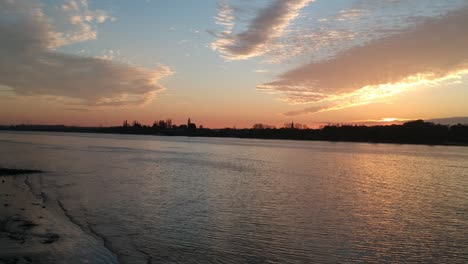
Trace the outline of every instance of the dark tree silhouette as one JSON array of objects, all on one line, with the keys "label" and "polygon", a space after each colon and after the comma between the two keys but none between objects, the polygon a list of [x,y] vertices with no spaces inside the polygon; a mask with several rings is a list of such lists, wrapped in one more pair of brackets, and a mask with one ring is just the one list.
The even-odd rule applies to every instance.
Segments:
[{"label": "dark tree silhouette", "polygon": [[252,129],[237,129],[233,128],[215,129],[210,129],[204,128],[201,124],[197,130],[196,124],[189,119],[187,124],[178,125],[172,124],[171,119],[154,122],[152,126],[143,125],[136,121],[134,121],[131,127],[125,119],[122,126],[118,127],[72,127],[60,125],[30,125],[0,126],[0,130],[37,131],[105,133],[142,134],[152,135],[183,136],[224,137],[278,139],[311,140],[344,141],[361,142],[403,143],[414,144],[434,144],[457,145],[468,145],[468,125],[457,124],[452,126],[440,125],[419,120],[407,122],[401,125],[377,126],[347,125],[328,125],[318,129],[309,129],[303,125],[291,123],[286,123],[284,128],[277,129],[273,126],[265,125],[260,123],[254,124]]}]

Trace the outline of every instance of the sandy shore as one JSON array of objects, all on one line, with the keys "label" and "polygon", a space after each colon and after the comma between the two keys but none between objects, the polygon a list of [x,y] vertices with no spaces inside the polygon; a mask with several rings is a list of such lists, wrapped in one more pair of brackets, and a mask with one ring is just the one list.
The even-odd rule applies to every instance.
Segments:
[{"label": "sandy shore", "polygon": [[118,263],[116,256],[105,247],[103,241],[85,232],[78,226],[69,220],[56,201],[46,201],[43,197],[34,195],[25,181],[28,177],[34,177],[38,174],[28,175],[6,175],[0,176],[0,263]]}]

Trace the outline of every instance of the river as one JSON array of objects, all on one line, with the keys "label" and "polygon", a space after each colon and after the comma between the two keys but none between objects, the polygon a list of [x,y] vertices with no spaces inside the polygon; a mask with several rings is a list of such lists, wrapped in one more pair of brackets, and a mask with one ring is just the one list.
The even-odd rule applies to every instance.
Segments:
[{"label": "river", "polygon": [[171,137],[96,134],[22,132],[0,132],[0,167],[39,169],[47,172],[30,181],[53,201],[60,201],[74,222],[106,240],[106,245],[125,263],[292,263],[350,263],[411,262],[468,263],[468,147],[319,142],[275,140]]}]

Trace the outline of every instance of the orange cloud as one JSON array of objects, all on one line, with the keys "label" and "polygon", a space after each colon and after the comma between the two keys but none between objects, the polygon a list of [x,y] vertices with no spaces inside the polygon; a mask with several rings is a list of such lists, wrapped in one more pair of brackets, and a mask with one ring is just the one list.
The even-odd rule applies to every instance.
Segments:
[{"label": "orange cloud", "polygon": [[257,88],[264,91],[283,94],[285,100],[291,103],[312,103],[312,106],[304,110],[286,113],[288,115],[296,115],[343,108],[375,102],[392,96],[416,85],[423,85],[460,77],[468,68],[468,23],[468,7],[449,13],[443,17],[428,19],[403,32],[379,39],[364,45],[348,49],[327,60],[309,63],[296,68],[283,74],[275,81],[259,85]]}]

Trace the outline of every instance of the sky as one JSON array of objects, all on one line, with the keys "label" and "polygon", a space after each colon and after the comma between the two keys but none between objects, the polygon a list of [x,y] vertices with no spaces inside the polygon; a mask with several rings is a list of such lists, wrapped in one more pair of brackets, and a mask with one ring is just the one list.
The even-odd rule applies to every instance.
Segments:
[{"label": "sky", "polygon": [[468,116],[468,0],[256,0],[199,0],[0,0],[0,124],[58,124],[88,126],[102,126],[121,125],[123,120],[136,120],[146,125],[158,120],[170,118],[176,123],[184,123],[189,117],[195,123],[214,128],[233,127],[250,127],[257,122],[281,127],[284,123],[293,121],[313,127],[321,124],[390,121]]}]

